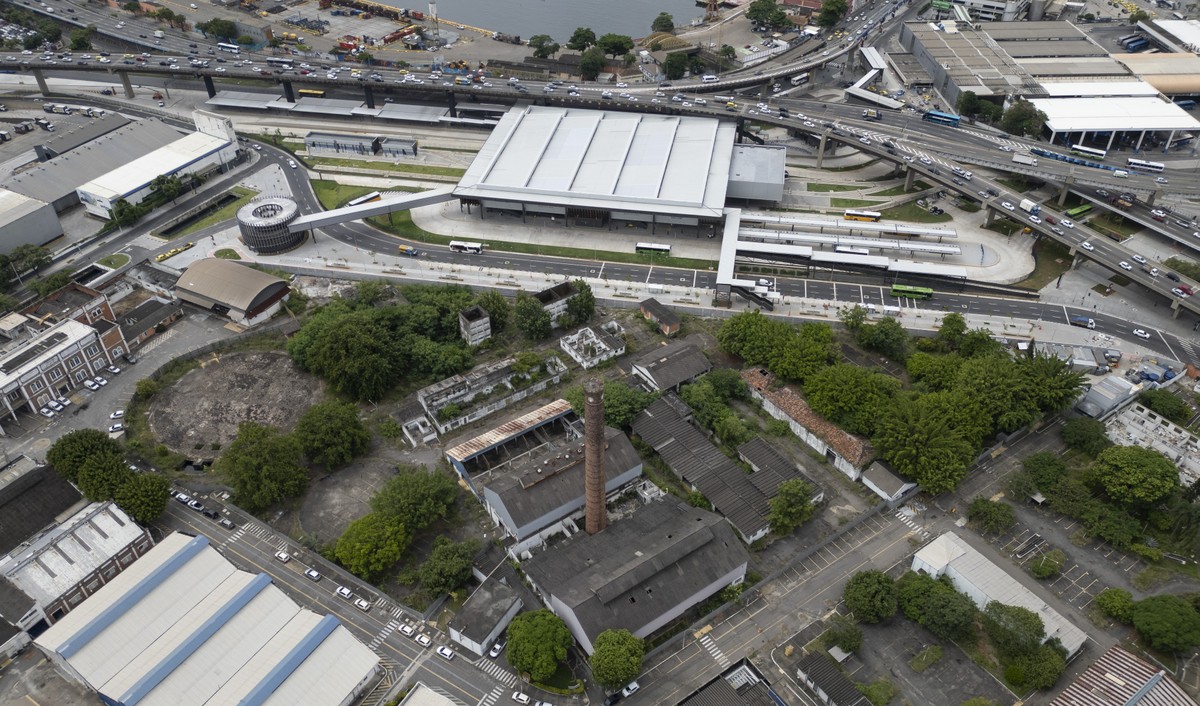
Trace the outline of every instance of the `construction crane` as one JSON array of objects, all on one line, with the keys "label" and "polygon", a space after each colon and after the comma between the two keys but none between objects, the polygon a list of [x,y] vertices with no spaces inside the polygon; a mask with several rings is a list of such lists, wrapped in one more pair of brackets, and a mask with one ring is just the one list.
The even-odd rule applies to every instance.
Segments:
[{"label": "construction crane", "polygon": [[714,21],[720,19],[720,14],[718,0],[707,0],[706,9],[704,19],[706,21]]}]

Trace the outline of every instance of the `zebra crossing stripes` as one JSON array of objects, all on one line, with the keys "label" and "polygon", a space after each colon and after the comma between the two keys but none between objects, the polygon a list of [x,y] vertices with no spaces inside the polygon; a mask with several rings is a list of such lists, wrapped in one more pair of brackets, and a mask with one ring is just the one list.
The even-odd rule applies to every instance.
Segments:
[{"label": "zebra crossing stripes", "polygon": [[502,696],[504,689],[501,687],[497,687],[482,698],[477,706],[491,706],[496,703],[498,699]]},{"label": "zebra crossing stripes", "polygon": [[898,510],[894,515],[902,522],[915,532],[924,538],[929,536],[929,531],[916,523],[909,517]]},{"label": "zebra crossing stripes", "polygon": [[713,639],[707,633],[701,637],[700,642],[704,647],[723,668],[730,666],[730,661],[726,655],[720,650]]},{"label": "zebra crossing stripes", "polygon": [[1200,355],[1197,354],[1196,346],[1198,345],[1187,339],[1180,338],[1178,339],[1181,346],[1191,358],[1194,362],[1200,360]]},{"label": "zebra crossing stripes", "polygon": [[384,629],[379,632],[369,645],[370,649],[374,650],[380,646],[390,635],[393,632],[399,627],[399,623],[393,620],[388,622]]},{"label": "zebra crossing stripes", "polygon": [[506,670],[497,663],[489,659],[483,658],[474,663],[476,667],[490,676],[505,687],[513,687],[517,682],[517,676]]}]

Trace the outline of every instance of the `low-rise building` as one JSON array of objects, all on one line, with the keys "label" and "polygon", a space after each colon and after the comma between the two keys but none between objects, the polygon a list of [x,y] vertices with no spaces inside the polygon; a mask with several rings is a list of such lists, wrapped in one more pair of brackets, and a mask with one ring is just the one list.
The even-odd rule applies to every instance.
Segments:
[{"label": "low-rise building", "polygon": [[579,293],[571,281],[566,281],[532,294],[542,305],[543,309],[550,315],[552,327],[559,325],[561,318],[567,313],[567,303],[569,299]]},{"label": "low-rise building", "polygon": [[73,283],[61,288],[21,310],[21,314],[44,326],[71,319],[90,326],[96,331],[110,359],[115,361],[129,349],[121,328],[114,324],[117,318],[108,295],[90,287]]},{"label": "low-rise building", "polygon": [[452,376],[418,391],[417,396],[429,419],[440,435],[489,415],[558,383],[567,371],[566,365],[555,355],[548,355],[542,362],[541,375],[535,380],[531,377],[532,371],[518,374],[514,371],[515,357],[478,366],[464,374]]},{"label": "low-rise building", "polygon": [[1123,377],[1112,375],[1108,375],[1092,385],[1075,407],[1079,412],[1095,419],[1102,419],[1131,400],[1141,390],[1141,385],[1131,382]]},{"label": "low-rise building", "polygon": [[645,387],[652,391],[678,390],[684,384],[689,383],[711,370],[711,364],[703,352],[695,345],[681,341],[676,341],[650,350],[639,357],[632,365],[631,372]]},{"label": "low-rise building", "polygon": [[175,286],[176,296],[183,301],[224,316],[241,325],[251,327],[269,320],[282,306],[290,294],[290,283],[280,278],[239,263],[219,258],[204,258],[191,263],[179,278]]},{"label": "low-rise building", "polygon": [[469,346],[477,346],[492,336],[489,313],[480,306],[474,305],[461,311],[458,315],[460,334]]},{"label": "low-rise building", "polygon": [[183,316],[183,309],[180,301],[151,297],[120,317],[120,329],[123,340],[130,351],[137,349],[147,340],[160,331],[160,327],[166,327]]},{"label": "low-rise building", "polygon": [[797,664],[797,678],[818,697],[820,702],[826,706],[870,706],[871,702],[865,697],[827,654],[816,650],[803,656]]},{"label": "low-rise building", "polygon": [[679,702],[679,706],[776,706],[785,702],[774,690],[770,684],[748,658],[744,658],[734,665],[702,686]]},{"label": "low-rise building", "polygon": [[447,626],[451,640],[478,656],[482,657],[523,607],[523,601],[512,587],[500,581],[486,580],[473,592],[450,620]]},{"label": "low-rise building", "polygon": [[47,202],[5,189],[0,189],[0,250],[7,253],[22,245],[43,245],[62,235],[64,231],[53,206]]},{"label": "low-rise building", "polygon": [[658,329],[663,335],[672,336],[679,332],[681,325],[681,319],[677,314],[654,298],[649,298],[640,303],[639,308],[642,315],[645,319],[652,321],[658,325]]},{"label": "low-rise building", "polygon": [[1162,454],[1178,467],[1180,485],[1189,487],[1200,480],[1200,438],[1188,430],[1174,423],[1138,402],[1134,402],[1110,417],[1105,424],[1108,438],[1118,445],[1142,446]]},{"label": "low-rise building", "polygon": [[606,361],[623,355],[627,349],[621,333],[621,327],[615,322],[610,322],[603,327],[596,329],[585,327],[570,335],[566,335],[560,338],[560,346],[567,355],[584,369],[589,369],[597,366]]},{"label": "low-rise building", "polygon": [[885,466],[881,461],[874,461],[861,476],[862,483],[889,504],[898,500],[907,492],[917,487],[916,483],[902,479]]},{"label": "low-rise building", "polygon": [[[98,332],[92,327],[69,318],[40,331],[25,317],[24,326],[17,339],[0,344],[0,394],[3,400],[3,410],[15,420],[18,410],[34,413],[52,398],[69,395],[82,385],[83,381],[102,373],[111,362]],[[21,316],[11,314],[8,319]]]},{"label": "low-rise building", "polygon": [[1197,706],[1197,702],[1169,678],[1165,670],[1140,658],[1124,649],[1118,644],[1110,648],[1073,681],[1051,702],[1049,706]]}]

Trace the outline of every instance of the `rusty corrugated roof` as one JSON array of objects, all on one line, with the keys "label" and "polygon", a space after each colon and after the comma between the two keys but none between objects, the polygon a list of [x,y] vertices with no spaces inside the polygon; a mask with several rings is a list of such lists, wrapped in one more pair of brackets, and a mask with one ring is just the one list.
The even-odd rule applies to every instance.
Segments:
[{"label": "rusty corrugated roof", "polygon": [[533,411],[509,421],[495,428],[447,450],[446,455],[456,461],[463,462],[486,450],[506,441],[546,422],[563,415],[571,411],[570,403],[562,399],[558,399]]}]

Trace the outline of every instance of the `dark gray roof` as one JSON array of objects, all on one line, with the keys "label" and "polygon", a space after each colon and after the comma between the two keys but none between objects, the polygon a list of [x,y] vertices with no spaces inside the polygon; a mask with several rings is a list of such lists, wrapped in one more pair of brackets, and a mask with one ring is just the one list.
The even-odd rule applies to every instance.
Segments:
[{"label": "dark gray roof", "polygon": [[738,531],[746,541],[769,526],[769,496],[752,482],[752,476],[720,451],[704,433],[687,421],[680,407],[690,411],[683,402],[673,395],[665,395],[636,416],[631,426],[633,431],[659,454],[673,472],[686,482],[696,487]]},{"label": "dark gray roof", "polygon": [[[0,620],[0,627],[6,624],[16,625],[34,605],[33,599],[18,588],[6,577],[0,576]],[[0,644],[6,641],[6,637],[0,636]]]},{"label": "dark gray roof", "polygon": [[863,473],[864,480],[870,480],[874,485],[882,490],[890,496],[895,496],[904,486],[907,482],[899,477],[878,461],[875,461]]},{"label": "dark gray roof", "polygon": [[471,595],[449,622],[450,627],[475,642],[481,643],[487,638],[513,605],[520,601],[516,591],[505,583],[493,580],[486,580]]},{"label": "dark gray roof", "polygon": [[131,341],[148,329],[156,326],[169,318],[182,307],[179,302],[165,302],[155,299],[151,299],[139,305],[129,312],[120,317],[120,326],[122,334],[126,341]]},{"label": "dark gray roof", "polygon": [[580,532],[565,542],[522,563],[523,570],[545,595],[553,596],[573,612],[580,626],[592,641],[603,630],[624,628],[636,633],[695,595],[699,587],[710,585],[748,563],[748,553],[724,519],[668,495],[660,501],[652,501],[594,535]]},{"label": "dark gray roof", "polygon": [[637,359],[634,364],[646,371],[660,389],[668,389],[695,378],[711,369],[711,365],[704,353],[696,345],[678,341],[648,351]]},{"label": "dark gray roof", "polygon": [[772,698],[769,686],[764,682],[745,684],[736,689],[725,679],[719,678],[694,695],[681,702],[679,706],[778,706],[778,702]]},{"label": "dark gray roof", "polygon": [[779,485],[785,481],[799,478],[808,483],[816,494],[820,486],[801,472],[795,462],[787,457],[773,445],[760,437],[756,437],[736,448],[739,456],[757,470],[748,477],[756,488],[770,499],[777,494]]},{"label": "dark gray roof", "polygon": [[831,658],[823,652],[813,652],[802,657],[798,664],[799,669],[831,699],[830,706],[870,706],[870,702],[841,671]]},{"label": "dark gray roof", "polygon": [[[581,440],[565,447],[559,446],[531,456],[526,461],[506,472],[503,470],[485,485],[499,497],[517,527],[521,527],[553,510],[566,507],[567,514],[583,506],[585,485],[584,481],[583,444]],[[606,485],[641,464],[641,460],[625,433],[610,427],[605,428],[605,473]]]},{"label": "dark gray roof", "polygon": [[679,316],[673,311],[654,298],[648,298],[640,303],[640,308],[653,317],[655,321],[668,326],[678,325],[681,321]]},{"label": "dark gray roof", "polygon": [[78,128],[55,134],[39,146],[47,153],[47,157],[61,155],[126,125],[131,121],[128,117],[115,113],[106,113],[104,118],[92,120]]},{"label": "dark gray roof", "polygon": [[[83,499],[81,494],[68,482],[46,465],[28,471],[13,479],[0,488],[0,553],[6,554],[44,528],[54,523],[56,517]],[[7,467],[0,470],[0,474],[6,471]]]}]

